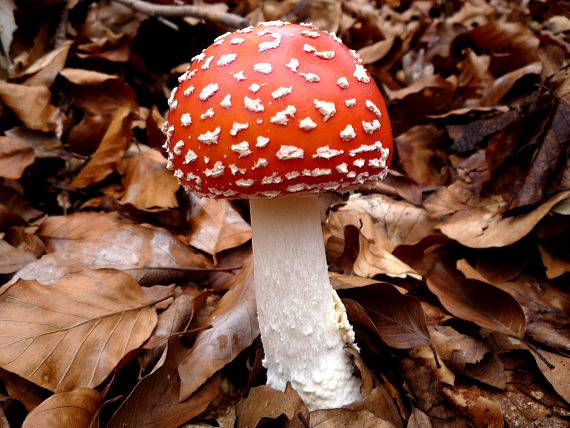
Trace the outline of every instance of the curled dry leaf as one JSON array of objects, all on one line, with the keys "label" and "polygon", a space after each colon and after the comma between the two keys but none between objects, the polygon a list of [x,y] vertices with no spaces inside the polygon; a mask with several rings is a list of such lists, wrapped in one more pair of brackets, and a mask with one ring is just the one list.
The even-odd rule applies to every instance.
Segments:
[{"label": "curled dry leaf", "polygon": [[358,411],[345,408],[340,409],[322,410],[318,410],[311,413],[311,427],[318,428],[356,427],[394,428],[397,426],[392,423],[381,419],[369,411],[365,410],[360,410]]},{"label": "curled dry leaf", "polygon": [[34,254],[23,249],[13,247],[4,240],[0,238],[0,274],[14,273],[28,264],[36,260],[36,258]]},{"label": "curled dry leaf", "polygon": [[465,416],[477,426],[487,426],[500,428],[504,426],[504,422],[500,404],[482,396],[480,392],[476,386],[468,387],[456,387],[444,386],[443,391],[450,401],[459,412]]},{"label": "curled dry leaf", "polygon": [[89,427],[101,405],[102,399],[101,393],[93,389],[83,388],[79,388],[71,391],[56,393],[42,403],[29,413],[24,422],[22,428],[66,427],[71,428],[82,428]]},{"label": "curled dry leaf", "polygon": [[456,317],[473,322],[481,327],[515,337],[523,337],[526,330],[526,318],[523,310],[516,300],[508,293],[487,283],[475,280],[467,279],[458,271],[442,260],[438,260],[427,275],[427,284],[430,291],[436,295],[444,307]]},{"label": "curled dry leaf", "polygon": [[367,213],[372,219],[374,224],[391,243],[392,247],[386,250],[391,250],[400,245],[411,245],[416,243],[431,233],[436,222],[431,218],[425,209],[417,207],[405,201],[398,201],[383,195],[367,195],[352,198],[338,211],[354,211]]},{"label": "curled dry leaf", "polygon": [[119,166],[118,171],[124,176],[122,181],[124,193],[119,201],[124,204],[129,203],[141,210],[150,211],[160,210],[177,207],[178,203],[176,197],[176,192],[179,187],[177,180],[166,168],[167,160],[159,150],[149,149],[145,146],[140,146],[140,151],[134,156],[123,160]]},{"label": "curled dry leaf", "polygon": [[570,191],[565,191],[553,195],[531,212],[507,217],[497,212],[492,212],[485,208],[476,208],[469,210],[457,212],[437,226],[445,235],[468,247],[477,248],[500,247],[512,244],[527,235],[542,218],[559,202],[570,197]]},{"label": "curled dry leaf", "polygon": [[251,344],[259,334],[252,269],[243,269],[239,274],[243,280],[224,295],[216,308],[204,323],[213,327],[199,333],[192,348],[186,358],[179,365],[178,372],[181,379],[180,400],[184,400],[193,394],[195,390],[217,371],[231,361],[244,349]]},{"label": "curled dry leaf", "polygon": [[286,418],[285,423],[278,425],[288,428],[304,428],[305,426],[300,416],[301,414],[305,421],[309,422],[309,411],[299,397],[295,390],[288,383],[285,391],[280,391],[273,389],[266,385],[256,387],[251,389],[247,398],[240,403],[237,408],[237,419],[236,428],[253,428],[258,426],[263,419],[269,419],[273,420]]},{"label": "curled dry leaf", "polygon": [[35,281],[20,280],[0,294],[0,366],[54,392],[61,392],[83,387],[91,388],[100,384],[125,354],[142,345],[152,332],[157,321],[157,316],[152,302],[147,301],[138,284],[126,274],[112,270],[97,270],[68,275],[53,284],[45,285]]},{"label": "curled dry leaf", "polygon": [[43,283],[53,282],[66,273],[85,269],[102,268],[112,268],[125,271],[141,284],[153,284],[182,276],[188,271],[209,269],[209,263],[203,255],[196,253],[166,230],[124,223],[104,214],[80,212],[69,216],[49,217],[42,223],[38,233],[46,243],[48,254],[19,271],[16,278],[35,279]]},{"label": "curled dry leaf", "polygon": [[544,376],[550,383],[556,392],[568,403],[570,403],[570,358],[566,356],[549,352],[544,350],[540,350],[541,355],[549,361],[554,367],[550,369],[541,358],[536,353],[532,353],[540,370]]},{"label": "curled dry leaf", "polygon": [[66,68],[61,71],[60,75],[68,81],[68,86],[63,87],[63,91],[73,97],[75,106],[92,115],[115,115],[118,107],[129,104],[131,111],[136,111],[135,92],[124,80],[114,75],[88,70],[71,68]]},{"label": "curled dry leaf", "polygon": [[56,130],[56,118],[57,110],[51,103],[51,92],[47,87],[41,86],[26,86],[0,81],[0,98],[5,105],[8,106],[27,128],[47,132]]},{"label": "curled dry leaf", "polygon": [[203,412],[208,406],[219,394],[220,376],[215,376],[207,382],[187,399],[183,401],[178,400],[180,380],[177,374],[177,366],[189,351],[180,344],[178,337],[173,337],[168,342],[168,350],[164,364],[158,369],[145,377],[139,382],[109,421],[107,428],[138,427],[152,427],[157,428],[178,426]]},{"label": "curled dry leaf", "polygon": [[401,294],[393,285],[386,283],[379,283],[365,287],[345,290],[341,293],[350,320],[354,323],[359,324],[375,333],[390,346],[400,349],[405,349],[420,345],[431,345],[428,329],[420,303],[415,297]]},{"label": "curled dry leaf", "polygon": [[97,149],[90,160],[73,180],[71,186],[79,188],[84,188],[95,183],[99,182],[113,172],[118,165],[130,141],[131,128],[130,130],[130,107],[127,103],[119,107],[108,127]]},{"label": "curled dry leaf", "polygon": [[[12,76],[20,78],[26,86],[41,86],[50,87],[54,83],[55,79],[64,66],[67,59],[68,53],[73,43],[71,40],[67,40],[60,46],[40,58],[16,76]],[[25,76],[25,80],[21,78]]]},{"label": "curled dry leaf", "polygon": [[230,201],[225,199],[219,199],[199,198],[191,195],[192,201],[192,215],[191,223],[193,227],[193,231],[189,238],[189,244],[209,254],[214,255],[224,250],[237,247],[251,239],[251,230],[250,226],[232,206]]},{"label": "curled dry leaf", "polygon": [[[419,274],[391,253],[394,245],[383,233],[381,219],[377,224],[367,212],[342,207],[339,209],[331,212],[326,224],[330,236],[327,243],[329,254],[333,245],[344,246],[344,251],[336,263],[345,267],[345,273],[351,273],[345,266],[352,264],[352,268],[357,275],[365,277],[372,277],[378,274],[384,274],[395,277],[411,276],[419,279]],[[350,248],[351,242],[359,247],[354,259],[353,249]]]},{"label": "curled dry leaf", "polygon": [[33,148],[23,140],[7,137],[0,136],[0,177],[11,179],[17,179],[21,177],[24,169],[33,163],[35,158]]}]

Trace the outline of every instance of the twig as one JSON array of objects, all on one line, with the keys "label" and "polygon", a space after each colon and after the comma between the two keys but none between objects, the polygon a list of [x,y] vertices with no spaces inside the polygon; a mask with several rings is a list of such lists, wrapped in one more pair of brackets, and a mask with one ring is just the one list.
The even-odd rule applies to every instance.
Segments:
[{"label": "twig", "polygon": [[235,14],[222,12],[217,12],[211,9],[203,7],[191,5],[170,5],[152,4],[142,0],[113,0],[131,8],[134,10],[153,17],[173,18],[192,17],[204,19],[211,22],[217,23],[230,28],[242,28],[247,26],[247,21],[243,18]]}]

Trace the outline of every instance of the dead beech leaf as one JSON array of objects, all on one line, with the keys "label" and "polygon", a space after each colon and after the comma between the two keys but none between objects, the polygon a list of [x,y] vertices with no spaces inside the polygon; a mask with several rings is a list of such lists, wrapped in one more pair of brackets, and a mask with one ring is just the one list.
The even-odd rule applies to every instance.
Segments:
[{"label": "dead beech leaf", "polygon": [[135,91],[121,78],[117,76],[84,69],[65,68],[60,73],[69,83],[62,90],[70,95],[74,100],[74,105],[88,113],[94,115],[115,115],[119,107],[128,105],[133,113],[137,111],[137,107]]},{"label": "dead beech leaf", "polygon": [[563,355],[553,353],[541,349],[539,353],[555,367],[550,369],[541,358],[536,353],[532,353],[540,370],[544,376],[549,382],[557,393],[568,403],[570,403],[570,358]]},{"label": "dead beech leaf", "polygon": [[204,323],[213,327],[199,333],[189,354],[179,365],[178,372],[181,379],[180,400],[186,400],[202,384],[217,371],[231,361],[259,335],[252,268],[242,270],[239,274],[244,280],[226,293],[219,302],[216,308]]},{"label": "dead beech leaf", "polygon": [[389,428],[394,428],[397,426],[392,423],[379,418],[368,410],[352,410],[345,408],[340,409],[318,410],[311,413],[311,428],[326,428],[349,427],[366,427]]},{"label": "dead beech leaf", "polygon": [[53,85],[55,79],[64,66],[67,59],[68,53],[73,43],[71,40],[67,40],[60,46],[56,48],[37,60],[23,71],[22,73],[18,73],[18,78],[25,77],[27,78],[22,79],[24,84],[28,86],[42,86],[49,87]]},{"label": "dead beech leaf", "polygon": [[163,366],[145,377],[139,382],[114,414],[107,425],[108,428],[136,427],[150,428],[175,427],[184,423],[203,412],[218,395],[220,386],[220,377],[216,376],[208,381],[187,399],[183,401],[178,400],[180,381],[177,372],[178,365],[189,350],[180,344],[178,337],[173,337],[168,342],[168,351]]},{"label": "dead beech leaf", "polygon": [[281,426],[288,428],[304,428],[305,426],[299,415],[300,414],[304,417],[306,421],[309,421],[309,411],[299,397],[296,391],[288,383],[285,391],[278,391],[266,385],[256,387],[251,389],[248,396],[237,406],[237,419],[236,428],[253,428],[258,426],[262,419],[268,419],[275,420],[283,416],[287,419]]},{"label": "dead beech leaf", "polygon": [[192,195],[192,213],[191,224],[194,230],[189,239],[189,244],[209,254],[214,255],[224,250],[237,247],[251,239],[251,230],[250,226],[232,206],[229,200],[221,199],[197,198]]},{"label": "dead beech leaf", "polygon": [[401,294],[393,285],[386,283],[377,283],[369,286],[345,290],[341,294],[350,320],[354,323],[359,324],[375,333],[390,346],[400,349],[405,349],[420,345],[431,345],[430,338],[425,319],[420,303],[415,297]]},{"label": "dead beech leaf", "polygon": [[[346,205],[339,209],[331,212],[326,224],[330,236],[327,241],[327,249],[329,256],[332,251],[331,246],[335,244],[344,246],[344,251],[335,264],[351,266],[355,274],[364,277],[372,277],[378,274],[384,274],[394,277],[404,277],[408,276],[419,278],[418,274],[411,268],[391,253],[394,245],[381,231],[382,223],[375,223],[368,213],[363,210],[350,209]],[[350,246],[350,237],[354,240],[354,244],[358,243],[358,251],[355,257],[346,245]],[[350,268],[344,268],[345,273],[350,273]],[[351,230],[356,233],[347,234]]]},{"label": "dead beech leaf", "polygon": [[364,277],[373,277],[379,274],[384,274],[391,277],[403,278],[408,277],[419,279],[422,277],[412,268],[388,251],[376,245],[374,240],[367,239],[361,235],[359,237],[360,250],[353,267],[355,274]]},{"label": "dead beech leaf", "polygon": [[546,276],[550,279],[559,277],[566,273],[570,272],[570,261],[558,256],[550,251],[545,247],[539,244],[539,248],[543,264],[546,269]]},{"label": "dead beech leaf", "polygon": [[475,208],[471,210],[459,211],[436,226],[447,236],[468,247],[477,248],[500,247],[512,244],[527,235],[542,218],[559,202],[570,197],[570,191],[565,191],[553,195],[542,204],[530,212],[509,217],[505,217],[500,213],[492,212],[485,208]]},{"label": "dead beech leaf", "polygon": [[380,194],[378,195],[366,195],[350,198],[348,202],[338,210],[363,212],[368,214],[372,219],[375,226],[379,229],[383,236],[387,237],[394,247],[390,248],[385,248],[390,251],[400,245],[411,245],[416,243],[431,233],[436,222],[431,218],[426,210],[404,201],[399,201]]},{"label": "dead beech leaf", "polygon": [[392,36],[386,39],[385,39],[364,47],[358,50],[358,54],[362,61],[365,65],[373,63],[381,59],[386,56],[393,46],[396,38]]},{"label": "dead beech leaf", "polygon": [[92,184],[99,182],[115,170],[119,163],[125,151],[130,140],[130,107],[127,103],[119,107],[116,112],[96,151],[90,160],[73,180],[71,186],[79,188],[84,188]]},{"label": "dead beech leaf", "polygon": [[27,128],[47,132],[55,130],[56,125],[55,121],[56,109],[51,103],[51,92],[47,87],[41,86],[27,86],[5,82],[0,80],[0,98],[5,105],[8,106]]},{"label": "dead beech leaf", "polygon": [[104,214],[79,212],[68,216],[61,216],[48,217],[39,228],[38,234],[46,242],[48,254],[40,258],[37,262],[31,263],[17,273],[17,278],[38,280],[43,283],[53,282],[68,272],[98,268],[112,268],[124,271],[141,284],[154,284],[174,279],[194,270],[200,271],[210,267],[206,257],[194,251],[166,230],[125,223]]},{"label": "dead beech leaf", "polygon": [[43,402],[28,414],[23,423],[22,428],[39,428],[52,427],[85,428],[89,427],[98,410],[101,405],[102,399],[101,393],[97,390],[85,388],[79,388],[71,391],[56,393]]},{"label": "dead beech leaf", "polygon": [[19,280],[0,295],[0,364],[3,368],[54,392],[69,391],[78,388],[91,388],[100,384],[125,354],[141,345],[150,335],[157,321],[157,316],[152,302],[147,301],[139,285],[126,274],[113,270],[97,270],[70,274],[53,284],[43,285],[36,281]]},{"label": "dead beech leaf", "polygon": [[459,412],[465,416],[476,426],[484,426],[501,428],[504,426],[504,422],[500,404],[484,397],[476,386],[469,387],[457,386],[459,387],[443,386],[443,391],[450,401]]},{"label": "dead beech leaf", "polygon": [[145,146],[140,146],[140,151],[134,156],[123,160],[119,166],[119,172],[124,176],[122,181],[123,187],[125,190],[123,195],[120,199],[121,204],[129,203],[139,209],[147,211],[159,210],[178,207],[178,203],[176,197],[176,192],[179,187],[179,184],[175,177],[166,168],[167,159],[157,150],[149,149]]},{"label": "dead beech leaf", "polygon": [[444,308],[456,317],[473,322],[481,327],[507,335],[520,338],[524,336],[526,329],[526,318],[522,308],[515,299],[508,293],[487,283],[466,278],[457,270],[441,260],[437,260],[427,276],[427,284],[430,291],[436,295]]},{"label": "dead beech leaf", "polygon": [[23,249],[15,248],[2,239],[0,239],[0,274],[14,273],[28,264],[36,260],[36,258],[34,254]]},{"label": "dead beech leaf", "polygon": [[33,148],[24,141],[23,140],[7,137],[0,136],[0,177],[11,179],[17,179],[21,177],[26,167],[30,165],[34,162],[35,157]]}]

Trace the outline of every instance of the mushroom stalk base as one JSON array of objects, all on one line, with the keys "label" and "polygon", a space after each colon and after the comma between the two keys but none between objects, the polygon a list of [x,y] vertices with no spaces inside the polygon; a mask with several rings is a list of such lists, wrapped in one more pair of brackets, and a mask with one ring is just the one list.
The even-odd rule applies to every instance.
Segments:
[{"label": "mushroom stalk base", "polygon": [[263,363],[267,370],[267,384],[273,388],[284,391],[289,381],[310,410],[340,407],[360,399],[360,380],[353,375],[354,368],[351,358],[343,347],[354,342],[354,333],[346,317],[345,309],[330,284],[323,241],[317,194],[269,199],[250,199],[256,295],[258,317],[265,354]]}]

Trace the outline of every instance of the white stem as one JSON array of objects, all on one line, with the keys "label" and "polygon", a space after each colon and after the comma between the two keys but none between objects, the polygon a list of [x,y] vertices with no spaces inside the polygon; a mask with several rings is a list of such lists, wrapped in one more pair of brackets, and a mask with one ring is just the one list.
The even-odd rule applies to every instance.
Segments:
[{"label": "white stem", "polygon": [[254,262],[254,271],[258,317],[265,354],[264,365],[267,369],[267,384],[275,389],[284,390],[289,381],[310,410],[321,408],[333,408],[348,404],[360,398],[360,380],[353,376],[353,363],[343,346],[354,341],[354,333],[346,317],[345,309],[330,284],[322,234],[317,194],[266,199],[250,199]]}]

